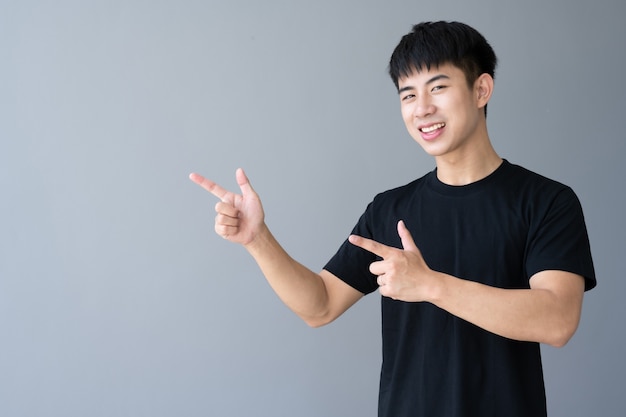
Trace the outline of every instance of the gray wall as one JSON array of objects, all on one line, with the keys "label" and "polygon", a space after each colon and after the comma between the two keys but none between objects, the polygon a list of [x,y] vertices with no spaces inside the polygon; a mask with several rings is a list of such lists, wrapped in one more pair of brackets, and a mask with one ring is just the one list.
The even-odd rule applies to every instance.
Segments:
[{"label": "gray wall", "polygon": [[544,348],[550,416],[623,416],[626,336],[622,319],[626,318],[624,270],[626,118],[625,54],[626,4],[621,0],[573,1],[371,1],[139,1],[42,1],[0,0],[0,416],[375,416],[380,352],[378,295],[369,296],[329,327],[310,330],[280,303],[243,249],[213,235],[214,198],[188,181],[188,172],[198,171],[234,189],[234,169],[243,165],[264,202],[270,227],[293,256],[316,271],[325,264],[376,191],[402,184],[433,168],[433,163],[407,135],[400,118],[396,94],[386,74],[387,59],[402,34],[420,20],[461,20],[475,26],[490,40],[501,60],[489,118],[490,132],[497,151],[508,159],[573,186],[584,205],[599,281],[598,288],[587,294],[579,332],[565,349]]}]

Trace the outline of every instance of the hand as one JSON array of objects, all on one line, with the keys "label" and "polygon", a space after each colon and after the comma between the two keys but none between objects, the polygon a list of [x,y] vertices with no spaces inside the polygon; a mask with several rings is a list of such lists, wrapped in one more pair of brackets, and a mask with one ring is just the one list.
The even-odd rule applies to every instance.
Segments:
[{"label": "hand", "polygon": [[381,257],[382,261],[373,262],[370,266],[370,272],[378,276],[377,281],[381,295],[399,300],[412,302],[428,300],[429,284],[434,273],[427,265],[403,221],[399,221],[397,226],[403,249],[394,248],[369,239],[353,235],[348,238],[351,243]]},{"label": "hand", "polygon": [[189,179],[222,200],[214,206],[217,213],[215,220],[215,230],[217,234],[229,241],[246,245],[252,242],[264,227],[264,213],[260,199],[252,187],[247,177],[242,169],[237,169],[236,174],[236,179],[241,191],[241,195],[230,192],[214,182],[196,173],[190,174]]}]

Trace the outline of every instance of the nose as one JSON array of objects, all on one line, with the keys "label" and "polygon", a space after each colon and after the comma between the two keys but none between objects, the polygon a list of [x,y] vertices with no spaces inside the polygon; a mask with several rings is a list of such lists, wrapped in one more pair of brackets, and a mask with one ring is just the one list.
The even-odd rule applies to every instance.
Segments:
[{"label": "nose", "polygon": [[421,119],[426,118],[432,115],[436,110],[434,105],[429,95],[427,94],[419,94],[416,99],[416,104],[414,110],[414,116]]}]

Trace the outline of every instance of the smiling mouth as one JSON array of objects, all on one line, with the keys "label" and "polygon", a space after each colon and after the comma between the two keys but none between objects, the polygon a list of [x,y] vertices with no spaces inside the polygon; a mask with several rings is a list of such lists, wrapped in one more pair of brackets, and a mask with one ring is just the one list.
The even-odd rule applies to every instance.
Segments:
[{"label": "smiling mouth", "polygon": [[419,130],[424,133],[430,133],[438,129],[445,127],[445,123],[436,123],[438,124],[434,124],[427,127],[420,128]]}]

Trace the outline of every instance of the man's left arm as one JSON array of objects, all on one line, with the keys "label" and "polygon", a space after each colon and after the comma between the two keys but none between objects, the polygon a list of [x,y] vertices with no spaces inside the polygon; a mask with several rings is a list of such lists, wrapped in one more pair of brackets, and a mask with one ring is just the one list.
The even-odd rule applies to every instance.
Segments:
[{"label": "man's left arm", "polygon": [[379,256],[383,259],[371,264],[370,271],[377,276],[381,295],[408,302],[430,302],[454,315],[493,333],[515,340],[540,342],[557,347],[564,346],[576,331],[580,319],[585,282],[582,276],[561,270],[544,270],[533,275],[530,280],[530,289],[502,289],[463,279],[432,270],[428,267],[405,225],[401,220],[398,224],[398,231],[403,245],[402,249],[390,247],[374,241],[357,236],[349,237],[352,243]]},{"label": "man's left arm", "polygon": [[557,347],[563,347],[571,338],[577,329],[581,314],[584,289],[584,279],[580,276],[569,272],[554,270],[546,270],[535,274],[530,281],[530,289],[501,289],[443,274],[439,277],[441,281],[431,302],[436,305],[459,317],[491,332],[511,339],[544,343]]}]

